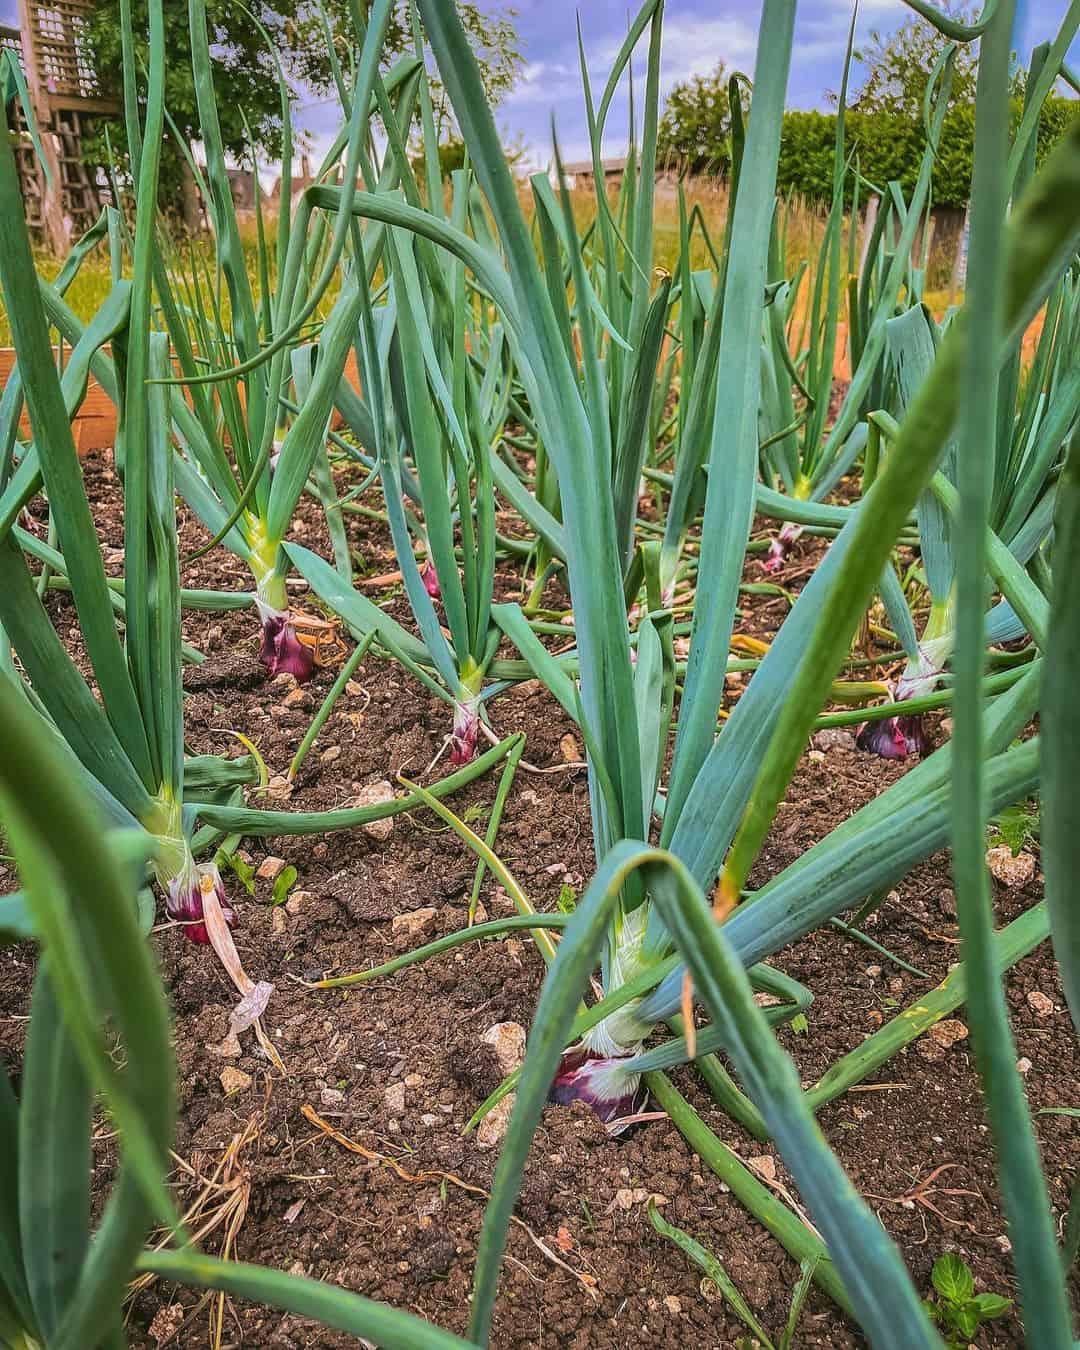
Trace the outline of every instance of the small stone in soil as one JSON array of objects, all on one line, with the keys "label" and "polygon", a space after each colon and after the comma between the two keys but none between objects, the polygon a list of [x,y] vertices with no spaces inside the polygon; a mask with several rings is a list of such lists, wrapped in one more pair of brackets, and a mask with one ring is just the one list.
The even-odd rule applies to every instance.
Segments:
[{"label": "small stone in soil", "polygon": [[279,875],[286,865],[285,860],[269,854],[259,865],[256,874],[261,879],[273,881]]},{"label": "small stone in soil", "polygon": [[160,1307],[154,1315],[148,1330],[152,1339],[159,1345],[176,1337],[184,1318],[184,1308],[178,1303],[174,1303]]},{"label": "small stone in soil", "polygon": [[238,1039],[234,1032],[230,1031],[220,1043],[208,1043],[206,1047],[211,1053],[224,1058],[240,1057],[241,1047]]},{"label": "small stone in soil", "polygon": [[302,912],[311,902],[313,898],[313,893],[306,890],[299,890],[293,892],[284,905],[289,914],[296,915]]},{"label": "small stone in soil", "polygon": [[776,1177],[776,1166],[775,1159],[769,1155],[756,1156],[749,1159],[750,1166],[767,1181],[774,1181]]},{"label": "small stone in soil", "polygon": [[516,1070],[524,1061],[526,1037],[524,1028],[516,1022],[500,1022],[488,1028],[481,1038],[483,1043],[492,1046],[502,1074],[506,1076]]},{"label": "small stone in soil", "polygon": [[1028,993],[1027,1001],[1037,1016],[1045,1018],[1051,1016],[1054,1012],[1054,1005],[1052,1000],[1041,991],[1033,990]]},{"label": "small stone in soil", "polygon": [[929,1029],[928,1034],[939,1045],[947,1049],[968,1036],[968,1027],[957,1019],[945,1019],[935,1024]]},{"label": "small stone in soil", "polygon": [[386,1109],[391,1116],[400,1117],[404,1112],[406,1091],[404,1081],[397,1081],[390,1084],[384,1091],[384,1100]]},{"label": "small stone in soil", "polygon": [[512,1093],[499,1101],[484,1118],[477,1129],[476,1140],[478,1149],[484,1150],[496,1147],[501,1141],[506,1132],[516,1095]]},{"label": "small stone in soil", "polygon": [[219,1080],[226,1095],[230,1095],[247,1090],[251,1087],[253,1081],[251,1075],[230,1065],[221,1071]]},{"label": "small stone in soil", "polygon": [[391,926],[394,934],[403,936],[407,939],[414,939],[431,927],[434,921],[436,912],[434,908],[426,907],[414,911],[393,916]]},{"label": "small stone in soil", "polygon": [[[393,801],[396,795],[392,786],[387,780],[382,779],[361,787],[353,798],[347,803],[350,808],[359,809],[371,806],[385,804]],[[382,841],[389,837],[394,827],[394,819],[391,815],[371,821],[361,827],[364,833],[370,837]]]},{"label": "small stone in soil", "polygon": [[816,733],[812,739],[812,743],[817,750],[827,751],[835,749],[855,750],[855,737],[851,732],[841,728],[827,728]]},{"label": "small stone in soil", "polygon": [[1035,877],[1035,857],[1027,852],[1022,852],[1014,856],[1008,845],[1001,845],[988,850],[986,854],[986,862],[994,878],[1009,888],[1023,887]]}]

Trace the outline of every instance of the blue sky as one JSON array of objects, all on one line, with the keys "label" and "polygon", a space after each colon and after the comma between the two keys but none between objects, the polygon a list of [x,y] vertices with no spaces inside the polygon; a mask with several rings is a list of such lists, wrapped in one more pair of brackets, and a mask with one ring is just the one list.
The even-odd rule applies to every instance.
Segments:
[{"label": "blue sky", "polygon": [[[498,120],[508,133],[521,136],[537,162],[545,164],[550,153],[550,126],[553,115],[564,159],[571,160],[587,156],[574,19],[578,8],[595,88],[601,86],[627,28],[627,11],[637,7],[622,0],[586,0],[579,6],[572,0],[514,0],[526,63],[522,82],[499,110]],[[663,89],[690,76],[711,72],[719,61],[752,75],[761,0],[666,0],[662,70]],[[839,88],[852,0],[800,0],[787,104],[793,108],[826,107],[827,92]],[[1014,45],[1025,58],[1034,44],[1054,36],[1065,14],[1066,0],[1020,0]],[[861,0],[856,35],[864,38],[873,28],[887,33],[913,14],[902,0]],[[627,101],[625,96],[612,108],[604,151],[615,155],[626,148]],[[643,38],[637,66],[643,76],[646,43]]]},{"label": "blue sky", "polygon": [[[628,12],[636,9],[635,0],[512,0],[526,64],[519,85],[499,109],[498,120],[508,141],[521,139],[533,164],[545,167],[550,155],[553,116],[564,158],[571,161],[588,155],[575,32],[575,15],[579,13],[594,87],[599,90],[626,31]],[[663,89],[694,74],[709,73],[719,61],[752,74],[761,0],[666,0],[662,72]],[[839,84],[852,0],[800,0],[787,104],[803,108],[826,106],[827,93]],[[1019,0],[1014,46],[1025,60],[1034,43],[1052,38],[1063,19],[1068,0]],[[885,33],[897,27],[912,13],[902,0],[861,0],[857,33],[862,38],[875,28]],[[335,106],[314,101],[300,103],[296,123],[312,134],[315,151],[329,144],[338,126]],[[626,149],[627,101],[625,85],[610,112],[604,153],[615,155]],[[16,0],[0,0],[0,21],[15,24]],[[482,8],[505,9],[505,0],[480,0]],[[642,73],[646,40],[641,43],[637,71]],[[1074,45],[1073,65],[1080,64],[1080,54]]]}]

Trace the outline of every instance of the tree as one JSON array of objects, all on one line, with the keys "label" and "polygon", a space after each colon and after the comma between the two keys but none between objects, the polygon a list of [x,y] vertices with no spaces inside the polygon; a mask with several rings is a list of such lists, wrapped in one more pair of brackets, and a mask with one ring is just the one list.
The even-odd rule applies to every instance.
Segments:
[{"label": "tree", "polygon": [[[449,178],[453,172],[464,167],[467,153],[465,143],[455,132],[451,131],[449,135],[444,135],[438,144],[439,171],[442,178]],[[512,171],[524,160],[528,152],[524,143],[519,139],[513,143],[503,145],[503,155]],[[425,173],[425,158],[422,143],[418,143],[410,159],[414,170],[422,181]]]},{"label": "tree", "polygon": [[[214,58],[214,77],[219,96],[219,114],[226,150],[238,161],[250,161],[252,150],[261,155],[273,154],[280,137],[280,105],[272,56],[245,9],[229,0],[206,0],[208,27]],[[192,71],[190,28],[186,0],[165,0],[163,11],[167,57],[165,97],[167,110],[187,144],[199,139],[198,116]],[[122,56],[119,0],[96,0],[87,27],[87,43],[102,97],[122,101]],[[108,145],[122,168],[127,159],[127,143],[122,115],[95,122],[96,135],[85,143],[87,156],[97,163],[107,162]],[[296,0],[249,0],[249,6],[280,49],[286,48]],[[179,149],[169,135],[162,148],[160,199],[164,204],[177,202],[183,162]],[[145,71],[148,0],[131,0],[139,72]]]},{"label": "tree", "polygon": [[[277,159],[281,130],[280,105],[275,61],[250,16],[254,14],[269,34],[280,59],[294,97],[326,93],[334,88],[323,25],[307,0],[248,0],[244,7],[232,0],[205,0],[222,135],[226,150],[238,163]],[[481,10],[478,4],[465,0],[458,9],[479,62],[489,98],[496,104],[514,86],[522,61],[512,9]],[[164,0],[165,41],[167,54],[166,107],[185,143],[199,141],[199,122],[191,65],[191,47],[187,0]],[[96,0],[88,25],[88,46],[103,98],[122,99],[122,59],[118,0]],[[386,68],[413,47],[408,0],[398,0],[387,32],[383,62]],[[333,0],[327,11],[339,60],[347,72],[355,43],[348,0]],[[97,163],[107,162],[105,137],[122,163],[126,158],[126,141],[122,118],[99,120],[97,134],[88,144],[88,157]],[[176,203],[182,174],[182,156],[170,137],[163,149],[161,196],[163,204]],[[138,54],[145,63],[148,0],[131,0]],[[453,125],[442,90],[429,59],[439,133],[449,135]],[[372,0],[360,0],[361,14],[368,16]]]},{"label": "tree", "polygon": [[[457,0],[458,13],[471,46],[479,62],[483,86],[490,105],[497,106],[515,86],[523,61],[515,20],[517,11],[510,7],[482,6],[474,0]],[[295,35],[291,57],[293,74],[298,81],[324,93],[332,88],[332,73],[326,51],[325,30],[317,13],[305,5],[295,21]],[[414,49],[409,0],[397,0],[384,40],[385,66]],[[334,36],[339,58],[345,66],[352,33],[351,0],[324,0],[323,8]],[[453,135],[455,124],[431,51],[425,47],[426,61],[440,139]],[[374,0],[359,0],[366,21]]]},{"label": "tree", "polygon": [[[866,69],[865,79],[850,101],[850,106],[860,112],[884,113],[921,121],[925,91],[934,68],[947,43],[946,38],[928,21],[917,17],[908,20],[892,33],[883,36],[878,30],[871,31],[867,45],[853,51],[854,61]],[[956,105],[974,101],[977,60],[976,43],[957,44],[953,68],[951,102]],[[952,15],[960,21],[971,21],[971,15],[962,9]]]},{"label": "tree", "polygon": [[697,76],[673,86],[666,99],[658,130],[658,155],[660,163],[673,162],[680,170],[693,174],[726,172],[730,164],[731,109],[728,78],[722,61],[711,75]]},{"label": "tree", "polygon": [[[923,104],[928,83],[946,42],[934,27],[922,19],[911,19],[891,34],[871,33],[867,43],[853,54],[864,73],[863,82],[850,97],[844,128],[847,153],[857,155],[861,174],[880,187],[895,179],[909,195],[916,183],[926,144]],[[660,128],[660,151],[691,173],[723,173],[729,164],[730,116],[729,88],[721,65],[713,75],[676,84],[666,102]],[[974,130],[974,98],[978,56],[970,44],[957,46],[950,96],[933,171],[933,203],[938,206],[963,207],[970,194]],[[778,190],[826,203],[832,198],[837,114],[814,111],[786,111],[783,122],[778,173]],[[1080,110],[1080,101],[1052,96],[1044,105],[1039,124],[1036,160],[1039,164]],[[1026,72],[1017,66],[1012,79],[1010,114],[1014,134],[1022,115]],[[953,10],[954,17],[970,21],[972,12]]]}]

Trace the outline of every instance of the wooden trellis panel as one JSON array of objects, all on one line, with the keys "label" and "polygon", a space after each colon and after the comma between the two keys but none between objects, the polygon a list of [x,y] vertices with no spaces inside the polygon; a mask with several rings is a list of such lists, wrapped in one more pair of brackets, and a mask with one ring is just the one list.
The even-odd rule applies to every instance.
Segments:
[{"label": "wooden trellis panel", "polygon": [[55,187],[51,190],[27,135],[21,108],[15,110],[16,154],[28,223],[41,240],[57,251],[65,251],[72,238],[91,226],[109,193],[84,163],[83,140],[93,116],[116,111],[116,102],[103,98],[90,60],[85,35],[89,7],[85,0],[19,0],[19,30],[0,29],[0,45],[19,48],[37,126]]},{"label": "wooden trellis panel", "polygon": [[51,3],[29,3],[22,6],[29,31],[37,81],[47,92],[50,104],[54,109],[71,100],[82,104],[97,97],[98,85],[86,53],[85,32],[88,8],[79,0],[51,0]]}]

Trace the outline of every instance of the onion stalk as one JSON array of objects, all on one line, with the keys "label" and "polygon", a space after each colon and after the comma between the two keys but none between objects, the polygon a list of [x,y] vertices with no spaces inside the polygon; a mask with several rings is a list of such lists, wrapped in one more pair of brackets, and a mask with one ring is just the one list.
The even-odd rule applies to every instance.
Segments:
[{"label": "onion stalk", "polygon": [[[269,50],[281,97],[283,179],[276,241],[268,246],[262,219],[262,194],[257,190],[259,268],[265,293],[257,296],[245,265],[241,234],[228,176],[210,64],[205,4],[192,0],[192,54],[208,74],[195,85],[206,150],[206,169],[195,163],[186,144],[179,146],[207,203],[215,254],[215,274],[192,272],[187,258],[172,258],[164,245],[154,275],[180,375],[168,390],[178,451],[177,489],[213,538],[198,554],[221,542],[251,569],[261,627],[260,658],[270,675],[286,672],[303,682],[312,676],[313,654],[297,636],[284,585],[289,560],[280,548],[303,493],[311,491],[326,509],[338,567],[349,577],[351,563],[327,452],[331,418],[355,329],[359,289],[366,289],[383,253],[381,226],[368,242],[369,271],[346,281],[322,324],[316,363],[311,347],[290,349],[334,278],[344,254],[347,230],[341,223],[325,251],[326,229],[305,192],[294,207],[291,199],[292,121],[290,94],[274,44],[260,24],[255,24]],[[329,150],[316,178],[341,172],[349,193],[366,158],[369,123],[381,96],[405,129],[413,118],[417,79],[416,61],[410,57],[383,77],[370,59],[355,68],[352,88],[342,87],[348,123]],[[388,0],[375,5],[362,50],[374,52],[389,18]],[[214,288],[225,280],[232,318],[227,329]],[[377,185],[389,190],[396,184],[396,168],[392,165]],[[373,460],[362,450],[351,452],[370,469]],[[297,397],[289,399],[290,374]]]},{"label": "onion stalk", "polygon": [[[579,1100],[586,1102],[614,1135],[623,1132],[619,1122],[643,1110],[648,1096],[640,1072],[627,1067],[640,1052],[653,1027],[639,1017],[640,997],[622,1006],[591,1028],[564,1052],[551,1089],[551,1100],[564,1104]],[[620,917],[611,939],[606,989],[613,994],[641,975],[650,965],[643,948],[647,910],[640,908]]]},{"label": "onion stalk", "polygon": [[[473,761],[480,735],[483,685],[501,637],[492,617],[496,548],[493,456],[488,449],[500,439],[508,415],[511,351],[501,324],[477,322],[466,268],[458,258],[448,263],[425,241],[393,227],[386,234],[387,304],[376,307],[364,293],[354,335],[363,397],[348,393],[338,406],[357,434],[367,436],[378,466],[391,535],[406,594],[420,638],[406,637],[340,575],[307,551],[290,547],[289,554],[318,594],[358,635],[377,630],[409,656],[408,666],[453,708],[447,742],[453,767]],[[430,202],[428,219],[458,234],[486,231],[488,225],[471,200],[471,174],[458,170],[453,174],[450,218],[445,217],[442,190]],[[391,138],[383,173],[392,162],[409,203],[419,202],[418,174],[398,140]],[[430,112],[430,90],[421,78],[419,98],[423,118]],[[440,181],[430,145],[421,170]],[[417,564],[417,541],[424,561]],[[385,200],[376,193],[363,200]]]}]

